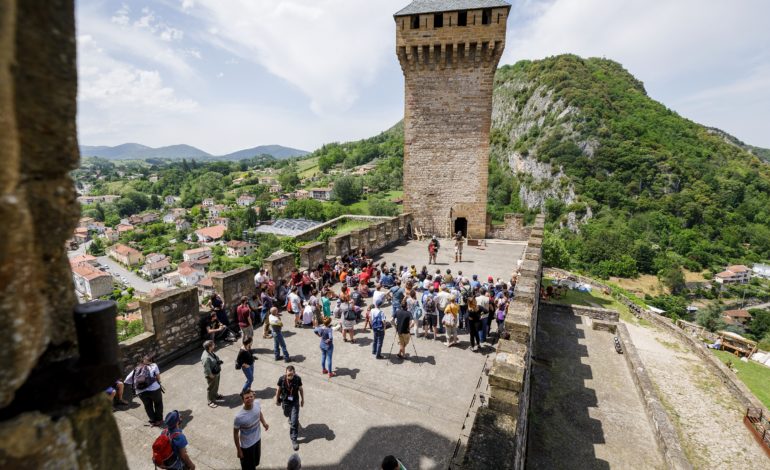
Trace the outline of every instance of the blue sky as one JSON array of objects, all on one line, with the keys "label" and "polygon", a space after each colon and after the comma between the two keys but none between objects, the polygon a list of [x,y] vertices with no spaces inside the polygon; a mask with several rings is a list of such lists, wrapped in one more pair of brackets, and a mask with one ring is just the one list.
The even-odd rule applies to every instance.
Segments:
[{"label": "blue sky", "polygon": [[[279,144],[312,151],[326,142],[353,140],[373,136],[403,117],[403,77],[395,53],[395,27],[392,15],[410,0],[162,0],[148,1],[76,0],[79,83],[79,140],[83,145],[115,145],[129,141],[154,146],[188,143],[216,155],[258,145]],[[513,0],[506,47],[501,64],[565,53],[604,57],[620,62],[644,84],[650,96],[688,118],[707,125],[719,127],[750,144],[770,147],[770,1],[756,0]]]}]

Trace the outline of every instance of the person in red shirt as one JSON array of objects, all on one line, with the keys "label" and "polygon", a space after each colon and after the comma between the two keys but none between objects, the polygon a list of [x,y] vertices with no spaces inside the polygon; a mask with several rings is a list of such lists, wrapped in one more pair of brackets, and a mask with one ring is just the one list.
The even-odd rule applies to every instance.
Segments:
[{"label": "person in red shirt", "polygon": [[240,303],[236,310],[237,314],[238,323],[244,338],[253,337],[253,326],[251,312],[248,302],[248,296],[242,296]]}]

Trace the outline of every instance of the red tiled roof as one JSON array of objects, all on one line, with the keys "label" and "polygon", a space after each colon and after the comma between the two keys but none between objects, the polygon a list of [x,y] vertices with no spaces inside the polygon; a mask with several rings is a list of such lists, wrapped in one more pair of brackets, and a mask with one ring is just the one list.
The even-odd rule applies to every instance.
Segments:
[{"label": "red tiled roof", "polygon": [[72,267],[72,271],[79,276],[84,278],[88,280],[92,280],[101,277],[110,277],[110,275],[97,269],[92,266],[88,264],[81,264],[76,266]]},{"label": "red tiled roof", "polygon": [[746,310],[739,309],[735,310],[727,310],[723,312],[723,315],[730,317],[737,318],[751,318],[751,317],[750,313]]},{"label": "red tiled roof", "polygon": [[199,229],[195,232],[199,236],[214,239],[218,239],[222,237],[227,229],[224,225],[215,225],[213,226],[207,227]]},{"label": "red tiled roof", "polygon": [[733,273],[740,273],[749,271],[749,268],[744,265],[731,265],[726,268],[726,271],[729,271]]},{"label": "red tiled roof", "polygon": [[141,254],[138,250],[122,244],[117,244],[112,247],[112,250],[118,253],[119,254],[127,256],[130,255]]}]

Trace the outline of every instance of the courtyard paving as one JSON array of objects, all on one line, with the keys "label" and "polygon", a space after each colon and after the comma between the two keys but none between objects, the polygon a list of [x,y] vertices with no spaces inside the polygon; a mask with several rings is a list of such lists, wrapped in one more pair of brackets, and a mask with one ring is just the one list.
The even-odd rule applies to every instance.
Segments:
[{"label": "courtyard paving", "polygon": [[[408,349],[410,356],[404,361],[397,360],[393,329],[387,331],[383,350],[386,360],[376,360],[371,354],[371,331],[363,333],[359,322],[356,344],[344,343],[337,332],[335,339],[334,366],[338,376],[330,379],[321,374],[319,342],[310,329],[286,327],[286,341],[295,366],[304,383],[306,402],[300,414],[300,456],[306,469],[376,469],[385,455],[394,454],[410,469],[446,469],[461,456],[476,408],[484,401],[487,387],[485,369],[494,348],[487,346],[480,354],[469,351],[468,334],[461,334],[459,347],[446,348],[440,341],[418,338]],[[220,391],[226,398],[224,405],[214,409],[206,407],[206,384],[200,363],[200,352],[193,352],[160,370],[165,389],[164,406],[166,411],[178,409],[184,418],[183,428],[189,442],[189,453],[199,469],[239,469],[232,437],[232,420],[240,405],[239,392],[244,380],[242,373],[233,368],[238,345],[227,345],[217,352],[224,361]],[[273,360],[272,341],[257,336],[254,346],[257,360],[253,388],[261,402],[270,429],[262,434],[262,468],[283,469],[292,451],[287,420],[272,399],[285,364]],[[463,263],[453,263],[453,248],[443,243],[436,268],[462,270],[467,275],[475,273],[508,279],[525,247],[524,243],[501,242],[478,248],[466,246]],[[140,400],[134,399],[130,409],[115,412],[130,467],[137,469],[151,468],[151,445],[160,430],[148,426]],[[384,252],[378,260],[420,266],[428,260],[426,241],[409,243]]]}]

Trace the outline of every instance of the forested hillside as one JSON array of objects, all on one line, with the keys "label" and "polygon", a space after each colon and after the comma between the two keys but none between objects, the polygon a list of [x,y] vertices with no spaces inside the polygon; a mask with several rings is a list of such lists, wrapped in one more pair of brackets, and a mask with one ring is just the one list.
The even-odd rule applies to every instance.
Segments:
[{"label": "forested hillside", "polygon": [[525,61],[498,69],[495,88],[491,158],[490,199],[493,213],[526,209],[546,212],[548,219],[547,262],[556,265],[581,268],[599,275],[632,276],[638,272],[653,273],[685,267],[695,270],[706,268],[721,270],[725,262],[759,261],[770,257],[770,166],[752,154],[647,97],[643,84],[614,61],[565,55],[538,61]]}]

